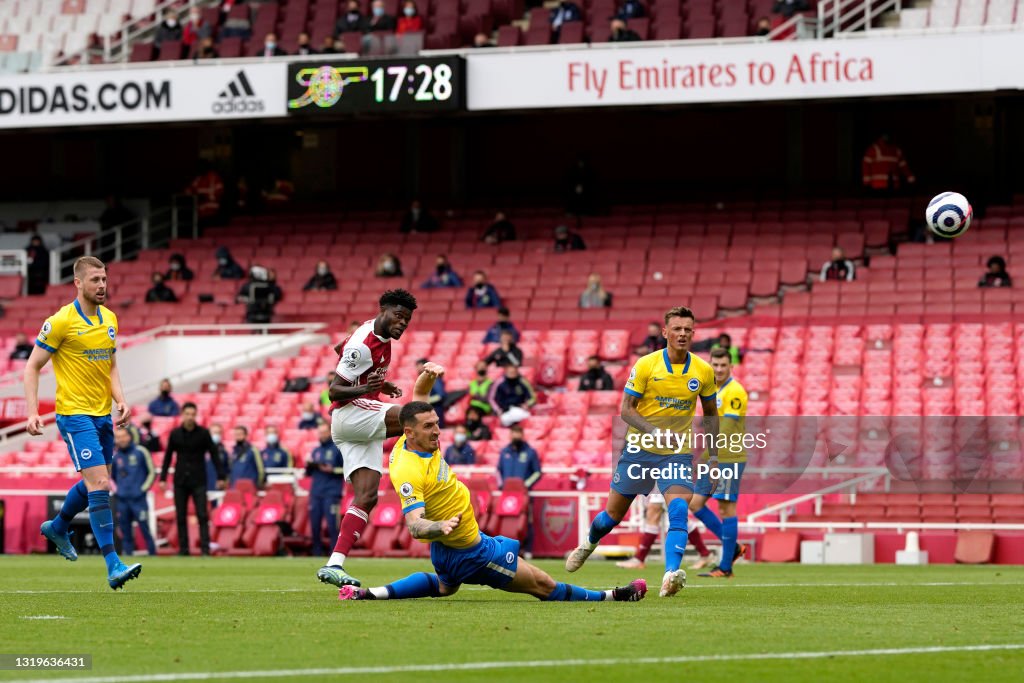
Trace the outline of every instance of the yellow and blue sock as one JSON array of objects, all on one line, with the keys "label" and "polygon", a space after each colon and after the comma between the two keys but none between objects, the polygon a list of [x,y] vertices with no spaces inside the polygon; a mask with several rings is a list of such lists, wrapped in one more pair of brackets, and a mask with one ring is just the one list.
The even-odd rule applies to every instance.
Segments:
[{"label": "yellow and blue sock", "polygon": [[737,542],[738,532],[738,518],[734,516],[722,519],[722,556],[718,566],[724,571],[731,571]]},{"label": "yellow and blue sock", "polygon": [[669,529],[666,534],[663,552],[665,560],[666,572],[673,571],[680,569],[687,542],[688,531],[687,527],[688,517],[688,504],[683,498],[675,498],[668,504]]},{"label": "yellow and blue sock", "polygon": [[52,526],[53,530],[60,534],[65,534],[68,530],[71,522],[75,516],[87,508],[88,504],[88,493],[84,481],[80,480],[73,486],[69,490],[58,514],[52,521]]},{"label": "yellow and blue sock", "polygon": [[599,591],[589,590],[576,585],[557,582],[554,589],[548,597],[543,600],[549,601],[602,601],[606,599],[611,591]]},{"label": "yellow and blue sock", "polygon": [[591,544],[597,545],[602,538],[608,534],[618,523],[605,511],[601,511],[595,518],[591,525],[588,538]]},{"label": "yellow and blue sock", "polygon": [[418,572],[382,587],[368,589],[376,599],[408,599],[428,597],[440,597],[439,586],[439,580],[436,574],[431,574],[424,572]]},{"label": "yellow and blue sock", "polygon": [[712,510],[705,506],[696,512],[695,515],[705,526],[710,532],[720,539],[724,541],[723,534],[723,523],[719,518]]},{"label": "yellow and blue sock", "polygon": [[115,550],[114,543],[114,524],[109,502],[109,492],[102,490],[88,492],[89,515],[91,527],[101,553],[104,557],[109,572],[121,562]]}]

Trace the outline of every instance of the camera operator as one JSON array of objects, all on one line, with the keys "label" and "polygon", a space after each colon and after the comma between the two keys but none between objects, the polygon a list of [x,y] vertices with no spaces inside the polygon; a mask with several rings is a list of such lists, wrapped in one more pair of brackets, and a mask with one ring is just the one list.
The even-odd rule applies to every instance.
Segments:
[{"label": "camera operator", "polygon": [[246,313],[245,322],[251,324],[266,324],[272,321],[275,305],[280,300],[282,292],[276,281],[273,271],[260,266],[253,266],[250,270],[248,279],[241,288],[236,299],[240,303],[246,303]]}]

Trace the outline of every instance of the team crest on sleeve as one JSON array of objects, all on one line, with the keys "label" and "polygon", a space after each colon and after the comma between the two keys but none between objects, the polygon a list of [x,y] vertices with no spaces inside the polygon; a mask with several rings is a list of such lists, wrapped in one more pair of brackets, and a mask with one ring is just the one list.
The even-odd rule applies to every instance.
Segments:
[{"label": "team crest on sleeve", "polygon": [[355,348],[351,348],[344,351],[342,361],[345,366],[350,369],[356,368],[361,358],[361,353],[359,349]]},{"label": "team crest on sleeve", "polygon": [[46,339],[48,335],[52,330],[52,323],[48,320],[43,323],[40,333],[40,338]]},{"label": "team crest on sleeve", "polygon": [[107,330],[107,333],[111,340],[115,340],[116,338],[116,331],[114,327],[113,326],[109,326]]},{"label": "team crest on sleeve", "polygon": [[400,494],[404,497],[408,497],[412,496],[413,491],[413,487],[411,483],[406,482],[401,485],[400,490]]},{"label": "team crest on sleeve", "polygon": [[637,372],[637,368],[635,364],[630,373],[628,380],[631,382],[635,380]]},{"label": "team crest on sleeve", "polygon": [[688,389],[693,392],[698,392],[701,385],[699,380],[695,378],[689,380],[687,385]]},{"label": "team crest on sleeve", "polygon": [[730,406],[734,409],[739,410],[742,405],[742,401],[738,398],[733,398],[730,403]]}]

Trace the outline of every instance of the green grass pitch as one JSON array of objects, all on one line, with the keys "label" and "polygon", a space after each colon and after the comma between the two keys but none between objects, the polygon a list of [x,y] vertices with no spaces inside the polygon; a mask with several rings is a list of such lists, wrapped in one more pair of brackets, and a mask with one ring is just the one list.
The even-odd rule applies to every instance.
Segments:
[{"label": "green grass pitch", "polygon": [[[733,580],[699,579],[692,570],[687,588],[674,599],[656,597],[662,569],[656,563],[637,573],[616,568],[611,562],[593,561],[571,578],[557,561],[538,562],[558,580],[571,580],[591,588],[608,588],[642,575],[654,589],[642,603],[542,603],[531,598],[471,587],[446,600],[339,603],[336,590],[315,581],[316,559],[143,558],[143,575],[116,594],[106,586],[100,558],[87,556],[73,564],[49,557],[0,557],[0,654],[92,654],[94,667],[88,672],[0,672],[0,680],[86,679],[96,681],[157,681],[225,679],[263,680],[440,681],[681,681],[685,680],[810,681],[1017,681],[1024,670],[1024,567],[990,566],[866,567],[823,567],[741,564]],[[353,559],[348,568],[370,586],[430,567],[424,561]]]}]

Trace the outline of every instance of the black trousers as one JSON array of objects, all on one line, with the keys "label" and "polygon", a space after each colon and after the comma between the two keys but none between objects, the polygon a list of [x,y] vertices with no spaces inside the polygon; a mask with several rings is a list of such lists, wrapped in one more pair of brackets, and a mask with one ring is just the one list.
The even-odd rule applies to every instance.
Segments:
[{"label": "black trousers", "polygon": [[188,502],[190,497],[193,501],[198,522],[200,538],[200,546],[202,553],[209,554],[210,542],[207,506],[207,491],[206,482],[175,482],[174,489],[174,497],[176,512],[180,554],[188,554],[190,546],[188,528]]}]

